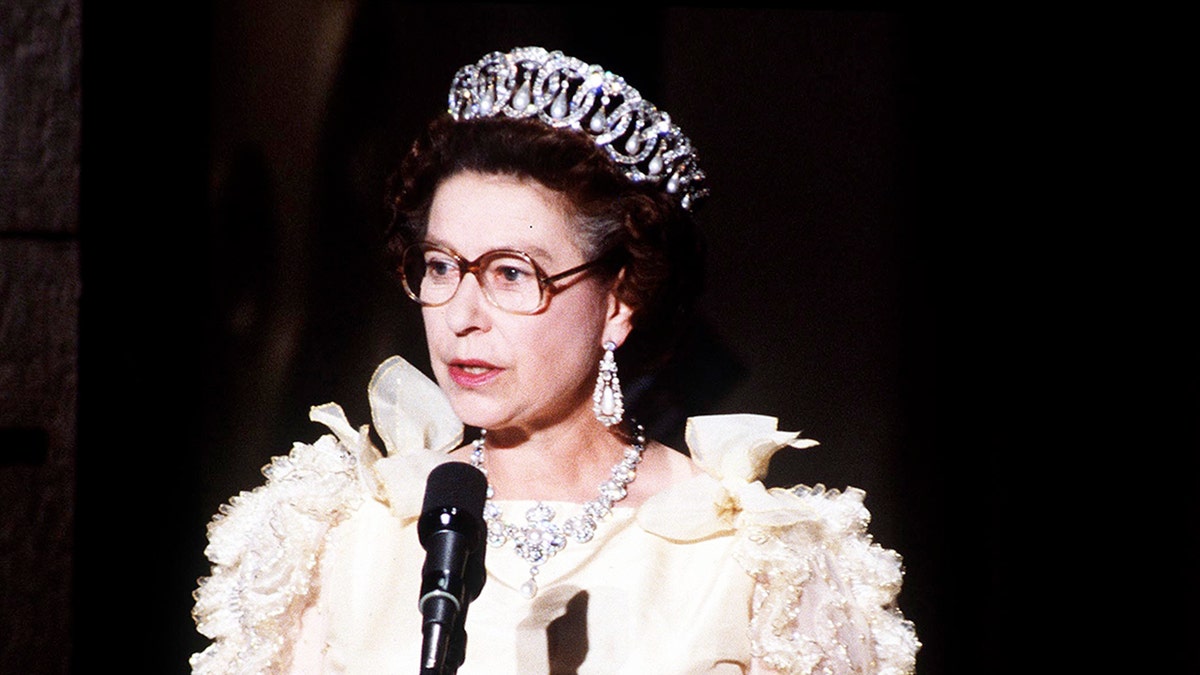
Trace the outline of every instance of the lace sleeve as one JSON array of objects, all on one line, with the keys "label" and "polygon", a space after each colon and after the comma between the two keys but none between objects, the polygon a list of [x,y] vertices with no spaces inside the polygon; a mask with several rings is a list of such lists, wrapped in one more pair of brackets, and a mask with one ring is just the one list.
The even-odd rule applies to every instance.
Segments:
[{"label": "lace sleeve", "polygon": [[913,672],[919,643],[912,624],[904,619],[895,603],[901,585],[902,573],[900,556],[873,543],[866,531],[870,516],[863,504],[864,492],[852,489],[844,493],[800,487],[790,491],[776,490],[769,491],[794,517],[769,519],[758,523],[747,522],[736,556],[755,581],[750,631],[754,658],[776,672],[800,675],[844,675],[864,673],[899,675]]},{"label": "lace sleeve", "polygon": [[[292,642],[299,631],[301,615],[314,588],[314,576],[327,532],[357,506],[372,487],[365,483],[364,466],[379,455],[361,435],[345,426],[333,428],[340,438],[327,434],[313,444],[296,444],[289,455],[274,458],[263,470],[268,482],[251,492],[243,492],[221,508],[208,527],[209,544],[204,552],[213,564],[211,576],[199,581],[193,612],[198,631],[212,640],[212,644],[190,658],[193,673],[218,675],[277,672],[290,663]],[[329,411],[314,410],[314,419]]]}]

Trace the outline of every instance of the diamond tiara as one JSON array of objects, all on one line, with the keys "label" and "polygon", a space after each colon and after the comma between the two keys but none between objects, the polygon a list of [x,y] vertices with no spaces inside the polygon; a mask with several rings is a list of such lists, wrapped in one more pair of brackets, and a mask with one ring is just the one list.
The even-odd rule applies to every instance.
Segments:
[{"label": "diamond tiara", "polygon": [[681,206],[688,210],[709,191],[699,184],[705,179],[690,141],[665,113],[646,100],[620,76],[557,51],[550,52],[537,46],[487,54],[477,63],[462,67],[455,75],[450,89],[448,111],[457,120],[489,117],[536,118],[553,127],[585,132],[604,150],[626,176],[634,182],[651,182],[678,198]]}]

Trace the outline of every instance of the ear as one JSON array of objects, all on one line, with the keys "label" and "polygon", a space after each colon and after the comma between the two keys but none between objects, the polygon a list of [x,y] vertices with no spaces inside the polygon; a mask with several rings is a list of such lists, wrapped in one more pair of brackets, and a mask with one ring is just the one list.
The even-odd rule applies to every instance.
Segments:
[{"label": "ear", "polygon": [[620,300],[617,295],[616,290],[623,282],[625,271],[621,270],[611,287],[608,294],[606,319],[603,331],[602,342],[610,341],[620,347],[628,336],[632,329],[633,310],[631,306]]}]

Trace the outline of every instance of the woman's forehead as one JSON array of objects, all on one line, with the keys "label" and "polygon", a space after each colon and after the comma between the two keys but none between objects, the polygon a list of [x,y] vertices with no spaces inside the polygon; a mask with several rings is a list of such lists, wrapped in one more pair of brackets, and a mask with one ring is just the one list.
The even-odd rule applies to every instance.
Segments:
[{"label": "woman's forehead", "polygon": [[561,196],[535,181],[511,176],[464,172],[450,177],[438,187],[431,206],[426,237],[428,241],[451,247],[465,257],[474,258],[490,250],[505,248],[521,250],[540,260],[550,261],[567,261],[580,255],[574,236],[573,225]]}]

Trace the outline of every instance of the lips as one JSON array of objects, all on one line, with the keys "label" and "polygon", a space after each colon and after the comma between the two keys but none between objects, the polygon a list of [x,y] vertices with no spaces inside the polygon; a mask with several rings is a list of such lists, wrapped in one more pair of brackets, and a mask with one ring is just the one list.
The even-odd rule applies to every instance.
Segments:
[{"label": "lips", "polygon": [[448,372],[450,377],[458,386],[466,388],[474,388],[482,386],[499,375],[504,369],[485,361],[469,359],[452,361],[448,365]]}]

